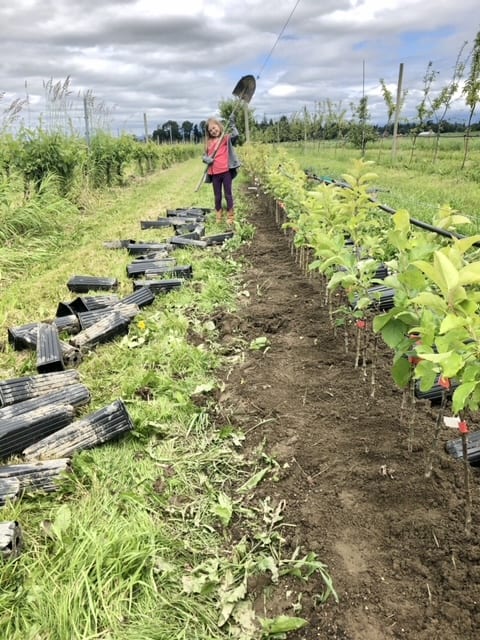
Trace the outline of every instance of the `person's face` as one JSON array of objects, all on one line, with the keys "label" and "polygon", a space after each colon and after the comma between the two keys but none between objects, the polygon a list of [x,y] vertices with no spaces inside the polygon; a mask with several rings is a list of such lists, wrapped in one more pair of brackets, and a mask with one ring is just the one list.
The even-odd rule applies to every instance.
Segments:
[{"label": "person's face", "polygon": [[208,130],[210,137],[211,137],[215,138],[220,136],[221,130],[218,124],[214,123],[213,123],[209,125]]}]

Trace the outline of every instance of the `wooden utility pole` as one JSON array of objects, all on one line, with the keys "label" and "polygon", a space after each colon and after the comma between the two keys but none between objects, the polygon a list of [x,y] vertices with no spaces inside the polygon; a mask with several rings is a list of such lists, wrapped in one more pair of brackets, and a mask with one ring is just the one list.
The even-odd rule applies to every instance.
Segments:
[{"label": "wooden utility pole", "polygon": [[250,140],[249,119],[249,115],[248,106],[247,102],[244,102],[244,114],[245,132],[245,136],[246,142],[249,142]]},{"label": "wooden utility pole", "polygon": [[395,112],[393,132],[392,157],[393,162],[396,158],[397,144],[398,124],[400,115],[401,104],[402,100],[401,97],[402,93],[403,75],[403,63],[400,63],[399,69],[399,73],[397,87],[397,91]]},{"label": "wooden utility pole", "polygon": [[145,112],[143,115],[144,122],[144,126],[145,142],[148,142],[149,138],[148,131],[147,116]]}]

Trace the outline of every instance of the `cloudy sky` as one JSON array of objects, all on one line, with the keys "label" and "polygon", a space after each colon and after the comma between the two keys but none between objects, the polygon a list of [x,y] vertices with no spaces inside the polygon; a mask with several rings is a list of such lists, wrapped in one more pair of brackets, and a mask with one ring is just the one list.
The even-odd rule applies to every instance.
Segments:
[{"label": "cloudy sky", "polygon": [[[479,0],[73,0],[0,0],[0,122],[4,126],[13,100],[26,101],[19,115],[25,125],[37,126],[39,114],[54,119],[64,106],[73,120],[82,120],[84,95],[94,102],[96,117],[110,126],[112,132],[143,133],[146,121],[149,132],[169,120],[199,122],[218,112],[218,101],[229,98],[238,80],[245,75],[254,75],[258,86],[250,104],[258,120],[314,109],[327,100],[346,108],[366,94],[373,121],[386,122],[386,109],[380,90],[381,77],[395,96],[400,66],[403,62],[403,88],[408,91],[404,115],[412,117],[421,98],[423,80],[430,60],[438,74],[434,87],[440,90],[451,78],[459,54],[465,41],[464,58],[470,50],[480,25]],[[463,100],[456,101],[455,109],[462,110]]]}]

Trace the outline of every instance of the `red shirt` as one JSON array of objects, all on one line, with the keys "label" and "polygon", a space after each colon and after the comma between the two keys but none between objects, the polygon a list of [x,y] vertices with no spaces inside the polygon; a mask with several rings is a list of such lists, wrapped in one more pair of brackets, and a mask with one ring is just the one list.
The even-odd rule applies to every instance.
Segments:
[{"label": "red shirt", "polygon": [[[223,173],[229,171],[228,144],[228,136],[225,136],[220,144],[217,152],[216,152],[213,164],[208,169],[209,175]],[[213,156],[218,143],[218,139],[212,139],[207,148],[207,155]]]}]

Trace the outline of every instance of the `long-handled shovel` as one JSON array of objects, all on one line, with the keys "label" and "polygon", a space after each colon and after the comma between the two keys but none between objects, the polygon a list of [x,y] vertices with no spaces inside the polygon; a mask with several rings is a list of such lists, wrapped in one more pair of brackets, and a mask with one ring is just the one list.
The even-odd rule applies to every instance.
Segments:
[{"label": "long-handled shovel", "polygon": [[[236,85],[231,94],[238,98],[238,100],[234,106],[231,116],[234,116],[238,107],[242,102],[247,104],[251,101],[256,89],[256,81],[254,75],[246,75],[241,78]],[[225,127],[219,139],[212,157],[214,159],[226,132],[227,127]],[[205,179],[208,169],[208,165],[194,191],[197,192],[205,181]]]}]

